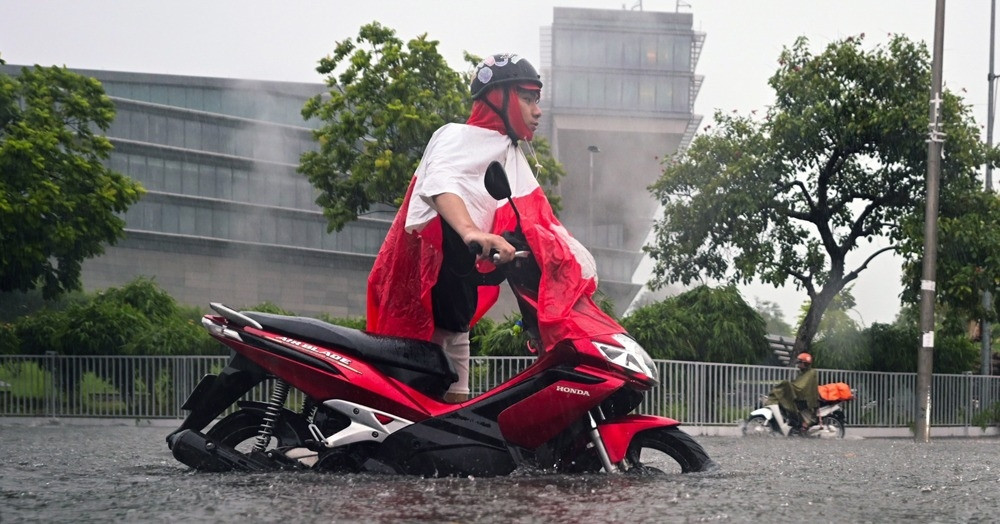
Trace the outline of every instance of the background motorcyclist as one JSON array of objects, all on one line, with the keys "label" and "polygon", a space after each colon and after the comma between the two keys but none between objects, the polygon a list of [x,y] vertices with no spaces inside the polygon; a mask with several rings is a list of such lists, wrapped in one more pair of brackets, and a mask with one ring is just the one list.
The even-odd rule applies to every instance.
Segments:
[{"label": "background motorcyclist", "polygon": [[803,430],[817,423],[817,410],[819,406],[818,374],[812,367],[812,356],[807,353],[799,353],[796,364],[799,370],[798,376],[792,381],[782,381],[771,392],[768,399],[768,404],[779,404],[784,411],[791,416],[796,417]]}]

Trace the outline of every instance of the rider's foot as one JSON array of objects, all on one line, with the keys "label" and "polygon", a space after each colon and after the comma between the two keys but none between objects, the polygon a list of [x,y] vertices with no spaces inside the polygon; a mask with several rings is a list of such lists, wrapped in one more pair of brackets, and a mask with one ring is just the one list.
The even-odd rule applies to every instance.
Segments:
[{"label": "rider's foot", "polygon": [[467,394],[455,393],[447,392],[449,393],[445,393],[443,400],[447,403],[460,403],[464,402],[469,399]]}]

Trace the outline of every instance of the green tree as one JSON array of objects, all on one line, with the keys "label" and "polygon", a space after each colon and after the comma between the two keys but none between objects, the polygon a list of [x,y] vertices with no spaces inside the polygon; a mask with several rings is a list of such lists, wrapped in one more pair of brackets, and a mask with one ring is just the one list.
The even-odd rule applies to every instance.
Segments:
[{"label": "green tree", "polygon": [[703,285],[686,292],[653,304],[638,308],[622,320],[622,325],[654,358],[693,361],[747,364],[759,364],[768,358],[770,350],[766,340],[765,322],[758,313],[745,302],[736,287],[732,285],[714,289]]},{"label": "green tree", "polygon": [[792,336],[794,329],[784,320],[784,316],[779,305],[771,301],[763,300],[757,300],[754,305],[754,309],[762,318],[765,322],[766,326],[766,332],[771,335],[788,336]]},{"label": "green tree", "polygon": [[[316,203],[323,208],[330,231],[339,230],[376,205],[399,206],[425,147],[435,130],[444,124],[465,122],[471,109],[470,76],[452,70],[437,50],[438,42],[421,35],[404,44],[391,29],[374,22],[361,27],[358,37],[338,42],[332,55],[321,59],[317,71],[325,76],[329,92],[309,100],[301,112],[306,119],[317,118],[323,123],[314,133],[320,148],[302,155],[299,169],[320,192]],[[536,174],[543,185],[553,185],[564,173],[561,166],[550,157],[548,143],[537,138],[533,143],[541,169]],[[466,54],[466,61],[477,61],[476,57]],[[558,198],[552,198],[553,206],[558,209]]]},{"label": "green tree", "polygon": [[[984,192],[978,189],[943,187],[938,219],[938,256],[935,300],[947,311],[965,321],[983,319],[996,322],[997,302],[1000,298],[997,288],[1000,283],[1000,199],[996,194]],[[903,243],[902,251],[910,254],[904,266],[904,289],[902,297],[904,304],[919,305],[924,231],[923,212],[909,219],[906,225],[907,241]],[[982,290],[993,290],[993,303],[985,309],[982,300]]]},{"label": "green tree", "polygon": [[103,243],[114,244],[122,235],[125,222],[120,215],[145,192],[139,184],[103,165],[112,148],[110,141],[99,133],[107,130],[114,117],[114,108],[99,82],[58,67],[46,67],[22,68],[19,76],[0,75],[0,241],[0,292],[25,291],[40,288],[47,299],[80,287],[81,261],[103,253]]},{"label": "green tree", "polygon": [[[651,189],[664,207],[664,214],[654,227],[656,240],[646,249],[655,261],[653,287],[676,281],[687,283],[703,277],[746,283],[756,279],[779,287],[790,280],[809,297],[809,308],[796,334],[796,353],[807,349],[817,333],[824,312],[839,293],[884,252],[898,249],[906,233],[901,223],[923,206],[930,78],[927,48],[895,35],[887,44],[866,52],[862,47],[862,38],[849,38],[830,44],[821,54],[812,54],[804,37],[781,53],[778,70],[769,82],[777,98],[762,117],[716,114],[718,127],[696,138],[689,149],[668,166]],[[948,138],[942,173],[942,186],[970,187],[983,156],[974,121],[960,99],[946,91],[941,110],[943,128]],[[890,241],[881,249],[862,249],[876,237]]]}]

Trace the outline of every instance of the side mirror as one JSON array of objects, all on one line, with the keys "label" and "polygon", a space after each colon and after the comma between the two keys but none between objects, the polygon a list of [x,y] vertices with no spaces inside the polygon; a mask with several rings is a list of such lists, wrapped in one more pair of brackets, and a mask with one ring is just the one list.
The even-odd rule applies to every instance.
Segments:
[{"label": "side mirror", "polygon": [[487,168],[485,175],[485,186],[487,191],[495,200],[499,201],[508,199],[512,196],[512,191],[504,167],[497,161],[493,161]]}]

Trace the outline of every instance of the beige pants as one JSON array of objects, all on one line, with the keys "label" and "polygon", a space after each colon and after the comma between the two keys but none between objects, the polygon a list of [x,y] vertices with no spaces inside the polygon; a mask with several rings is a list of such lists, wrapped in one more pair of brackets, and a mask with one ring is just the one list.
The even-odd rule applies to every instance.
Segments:
[{"label": "beige pants", "polygon": [[469,332],[454,332],[438,328],[434,331],[431,341],[442,346],[447,357],[452,363],[458,375],[458,380],[449,387],[447,393],[466,395],[470,394],[469,381],[470,351]]}]

